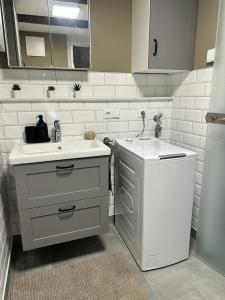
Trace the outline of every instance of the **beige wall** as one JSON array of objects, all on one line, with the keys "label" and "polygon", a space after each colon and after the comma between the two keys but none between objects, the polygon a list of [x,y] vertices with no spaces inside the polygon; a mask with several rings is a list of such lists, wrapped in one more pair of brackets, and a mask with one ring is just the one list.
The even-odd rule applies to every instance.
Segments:
[{"label": "beige wall", "polygon": [[[91,0],[91,15],[92,37],[92,62],[93,70],[98,71],[107,71],[128,72],[130,71],[131,57],[131,17],[132,5],[131,0]],[[207,66],[206,62],[207,52],[210,49],[215,47],[216,34],[218,17],[219,0],[198,0],[199,2],[196,36],[196,40],[194,62],[194,69],[205,67]]]},{"label": "beige wall", "polygon": [[130,72],[131,66],[131,8],[132,0],[91,0],[91,16],[92,50],[92,70],[101,71]]},{"label": "beige wall", "polygon": [[196,39],[195,52],[194,65],[194,69],[205,67],[207,66],[206,62],[207,56],[207,51],[210,49],[215,48],[216,33],[217,29],[218,14],[219,4],[219,0],[199,0],[198,18],[197,23]]},{"label": "beige wall", "polygon": [[0,68],[8,68],[7,56],[6,52],[0,52]]},{"label": "beige wall", "polygon": [[53,34],[51,35],[52,47],[52,52],[53,66],[65,68],[69,67],[68,66],[68,58],[67,39],[66,35],[60,34]]},{"label": "beige wall", "polygon": [[[37,67],[43,67],[50,66],[51,64],[51,58],[50,45],[50,41],[49,34],[45,33],[32,32],[28,32],[20,31],[20,38],[21,56],[22,64],[25,66],[30,67],[28,66]],[[26,51],[26,49],[25,36],[29,36],[44,37],[45,43],[45,56],[41,57],[39,57],[27,56]]]},{"label": "beige wall", "polygon": [[[26,32],[21,31],[20,34],[20,39],[22,58],[22,62],[26,65],[24,66],[43,67],[48,67],[52,65],[51,50],[50,40],[49,35],[48,33]],[[53,56],[53,60],[54,66],[59,67],[67,67],[68,65],[67,52],[67,45],[66,36],[62,35],[52,34],[51,38],[52,42]],[[29,35],[33,36],[37,36],[44,37],[45,41],[45,47],[46,55],[43,57],[36,57],[28,56],[26,55],[25,36],[29,36]]]}]

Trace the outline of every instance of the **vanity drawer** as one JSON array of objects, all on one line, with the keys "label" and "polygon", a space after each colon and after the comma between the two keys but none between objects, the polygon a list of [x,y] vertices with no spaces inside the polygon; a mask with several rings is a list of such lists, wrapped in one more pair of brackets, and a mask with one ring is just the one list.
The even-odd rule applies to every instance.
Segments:
[{"label": "vanity drawer", "polygon": [[108,194],[108,177],[105,175],[108,174],[108,157],[101,157],[99,158],[81,159],[57,161],[33,164],[19,165],[14,167],[16,182],[18,204],[19,210],[38,207],[71,201],[96,197],[100,196],[104,196]]},{"label": "vanity drawer", "polygon": [[20,218],[23,247],[24,250],[28,250],[32,249],[69,241],[77,239],[100,234],[106,232],[108,229],[108,197],[100,197],[83,201],[75,201],[64,204],[60,204],[38,208],[24,210],[19,212]]}]

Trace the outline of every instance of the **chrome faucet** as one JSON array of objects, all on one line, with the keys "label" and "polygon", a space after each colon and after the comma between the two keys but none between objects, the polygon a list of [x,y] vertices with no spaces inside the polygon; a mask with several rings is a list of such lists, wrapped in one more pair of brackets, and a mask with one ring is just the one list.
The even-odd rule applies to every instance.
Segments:
[{"label": "chrome faucet", "polygon": [[61,140],[61,133],[60,122],[59,120],[55,120],[54,123],[54,142],[60,142]]},{"label": "chrome faucet", "polygon": [[161,121],[162,116],[163,118],[163,114],[161,113],[158,114],[153,117],[153,119],[156,123],[155,130],[155,137],[158,138],[160,137],[160,134],[162,130]]}]

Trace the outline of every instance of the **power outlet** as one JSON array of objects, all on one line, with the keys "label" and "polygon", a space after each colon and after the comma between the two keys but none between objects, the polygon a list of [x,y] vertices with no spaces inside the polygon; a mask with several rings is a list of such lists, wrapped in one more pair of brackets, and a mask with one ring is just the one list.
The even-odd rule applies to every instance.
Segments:
[{"label": "power outlet", "polygon": [[120,113],[119,109],[107,109],[105,110],[104,111],[104,119],[119,119],[120,117]]}]

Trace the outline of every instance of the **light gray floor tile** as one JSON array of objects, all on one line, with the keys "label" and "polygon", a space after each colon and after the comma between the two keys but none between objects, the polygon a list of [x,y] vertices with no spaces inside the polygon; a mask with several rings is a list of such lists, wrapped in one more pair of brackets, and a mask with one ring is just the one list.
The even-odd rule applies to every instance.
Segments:
[{"label": "light gray floor tile", "polygon": [[190,259],[172,266],[156,270],[146,272],[142,272],[139,268],[112,224],[108,233],[98,237],[92,237],[71,242],[57,245],[23,253],[21,244],[18,244],[16,248],[14,246],[13,265],[13,276],[19,276],[24,273],[35,272],[54,267],[60,264],[68,263],[72,261],[80,261],[106,253],[115,251],[119,251],[125,254],[129,262],[131,270],[139,283],[144,289],[146,294],[150,300],[225,300],[225,278],[216,272],[211,268],[195,257],[195,241],[191,240]]},{"label": "light gray floor tile", "polygon": [[225,299],[225,278],[206,265],[198,259],[192,256],[188,260],[169,267],[164,268],[159,270],[150,271],[145,273],[146,278],[149,284],[152,288],[155,293],[159,298],[163,300],[190,299],[206,299],[213,300],[217,298],[219,300]]}]

